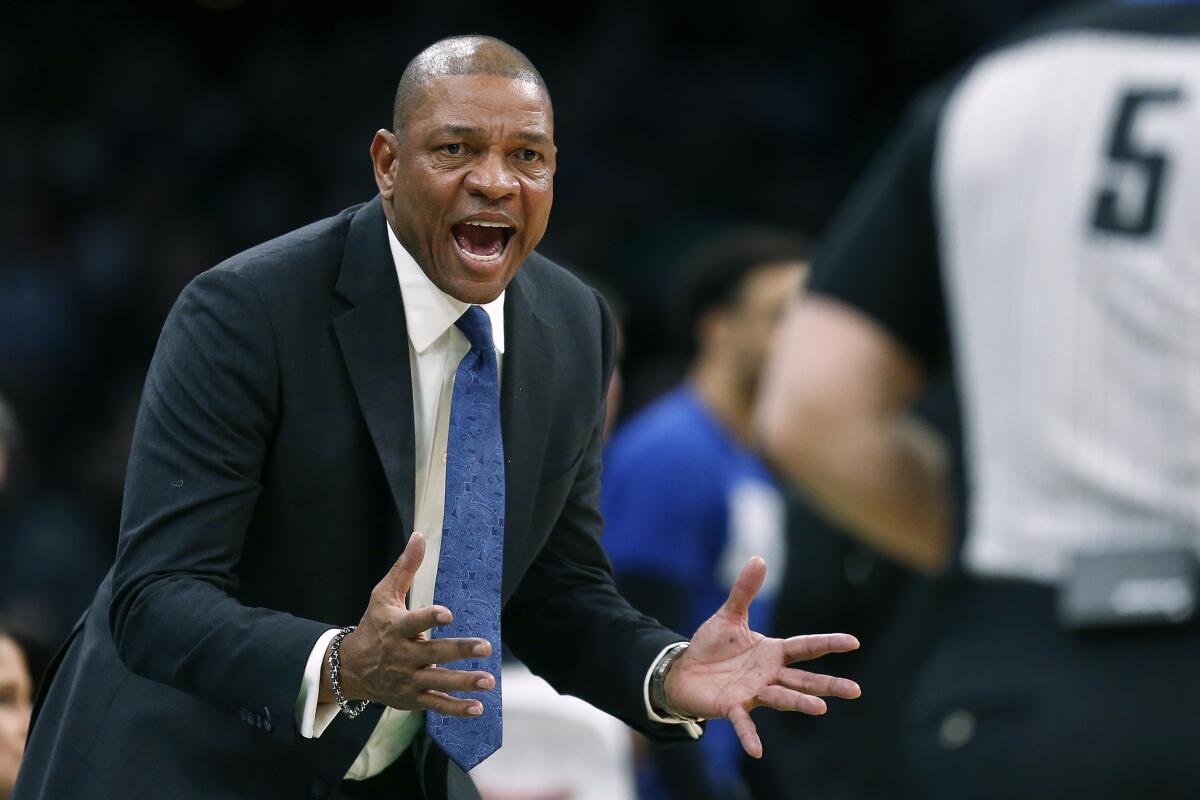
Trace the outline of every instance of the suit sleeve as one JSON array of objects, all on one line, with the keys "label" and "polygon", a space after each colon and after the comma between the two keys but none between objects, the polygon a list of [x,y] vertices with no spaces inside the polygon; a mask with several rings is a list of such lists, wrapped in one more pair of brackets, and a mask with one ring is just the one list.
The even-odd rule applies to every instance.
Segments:
[{"label": "suit sleeve", "polygon": [[548,540],[507,605],[502,620],[507,643],[520,659],[562,693],[578,696],[652,738],[665,741],[691,740],[684,726],[651,722],[647,717],[643,691],[647,671],[665,646],[685,639],[635,610],[616,590],[610,564],[600,543],[604,523],[599,510],[605,391],[613,370],[615,328],[605,302],[596,294],[601,327],[602,367],[599,402],[589,438],[564,507]]},{"label": "suit sleeve", "polygon": [[294,708],[308,653],[329,626],[272,610],[242,606],[232,595],[237,586],[236,568],[261,488],[260,478],[279,410],[279,372],[272,329],[264,306],[246,277],[219,267],[201,275],[186,288],[166,321],[146,380],[129,461],[109,620],[120,659],[134,672],[231,710],[247,709],[270,724],[260,726],[290,742],[295,735]]}]

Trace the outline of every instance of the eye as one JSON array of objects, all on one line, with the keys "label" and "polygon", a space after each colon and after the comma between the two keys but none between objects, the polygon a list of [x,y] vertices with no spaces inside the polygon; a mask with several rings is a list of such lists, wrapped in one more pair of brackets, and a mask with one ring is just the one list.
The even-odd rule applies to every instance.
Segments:
[{"label": "eye", "polygon": [[466,149],[462,143],[450,143],[441,146],[439,149],[448,155],[455,156],[464,154]]},{"label": "eye", "polygon": [[522,161],[529,163],[533,163],[538,161],[541,159],[541,155],[538,151],[528,148],[524,148],[517,151],[517,157]]}]

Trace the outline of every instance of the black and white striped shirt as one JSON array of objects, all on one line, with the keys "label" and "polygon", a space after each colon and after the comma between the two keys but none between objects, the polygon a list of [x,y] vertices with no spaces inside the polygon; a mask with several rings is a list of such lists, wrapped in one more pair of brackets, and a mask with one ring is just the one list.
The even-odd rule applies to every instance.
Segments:
[{"label": "black and white striped shirt", "polygon": [[819,257],[813,291],[850,303],[881,323],[930,369],[954,362],[962,394],[970,503],[963,557],[970,573],[1055,582],[1075,553],[1183,543],[1200,547],[1200,5],[1136,5],[1076,10],[978,59],[951,83],[919,101],[903,130],[852,199]]}]

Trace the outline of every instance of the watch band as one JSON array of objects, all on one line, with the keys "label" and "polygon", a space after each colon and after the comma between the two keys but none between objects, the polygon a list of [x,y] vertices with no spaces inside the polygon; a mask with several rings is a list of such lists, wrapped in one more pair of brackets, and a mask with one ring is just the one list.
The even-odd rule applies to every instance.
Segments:
[{"label": "watch band", "polygon": [[685,722],[700,723],[703,718],[689,716],[681,713],[672,708],[666,697],[665,684],[666,675],[673,664],[690,646],[688,642],[680,642],[666,650],[653,669],[650,679],[650,696],[652,704],[662,711],[662,716]]}]

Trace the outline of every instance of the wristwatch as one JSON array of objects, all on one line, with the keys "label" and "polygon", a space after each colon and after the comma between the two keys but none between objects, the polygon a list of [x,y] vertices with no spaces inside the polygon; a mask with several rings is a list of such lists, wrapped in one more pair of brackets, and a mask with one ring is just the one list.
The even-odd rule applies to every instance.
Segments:
[{"label": "wristwatch", "polygon": [[697,723],[702,722],[703,718],[689,716],[678,712],[672,708],[666,697],[665,684],[666,675],[673,664],[689,647],[689,642],[681,642],[667,649],[654,667],[650,677],[650,697],[652,706],[662,712],[660,716],[668,717],[679,721]]}]

